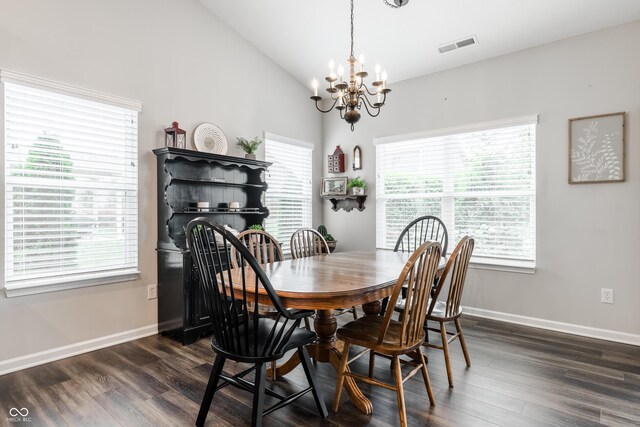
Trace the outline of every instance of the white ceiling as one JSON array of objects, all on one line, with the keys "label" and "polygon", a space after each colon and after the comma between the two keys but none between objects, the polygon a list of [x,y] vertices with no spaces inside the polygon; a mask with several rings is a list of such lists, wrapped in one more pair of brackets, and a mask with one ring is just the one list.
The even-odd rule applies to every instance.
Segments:
[{"label": "white ceiling", "polygon": [[[388,72],[390,83],[470,63],[635,20],[640,19],[640,0],[412,0],[404,7],[395,10],[386,6],[382,0],[355,0],[355,55],[365,54],[366,69],[372,74],[374,64],[380,63]],[[320,80],[328,74],[328,60],[345,61],[349,54],[349,0],[198,0],[274,61],[307,86],[313,77]],[[436,47],[472,35],[477,35],[479,44],[442,54],[438,53]],[[638,41],[629,41],[634,46]]]}]

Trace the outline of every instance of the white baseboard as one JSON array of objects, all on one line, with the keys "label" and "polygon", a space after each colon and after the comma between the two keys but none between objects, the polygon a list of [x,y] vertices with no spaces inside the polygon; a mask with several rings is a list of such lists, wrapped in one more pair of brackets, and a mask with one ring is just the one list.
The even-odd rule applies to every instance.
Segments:
[{"label": "white baseboard", "polygon": [[616,342],[640,346],[640,335],[597,328],[554,321],[488,310],[464,306],[464,313],[474,316],[527,326],[582,336]]},{"label": "white baseboard", "polygon": [[68,345],[6,360],[0,362],[0,376],[5,374],[58,360],[81,354],[133,340],[153,335],[158,333],[158,328],[157,323],[143,327]]}]

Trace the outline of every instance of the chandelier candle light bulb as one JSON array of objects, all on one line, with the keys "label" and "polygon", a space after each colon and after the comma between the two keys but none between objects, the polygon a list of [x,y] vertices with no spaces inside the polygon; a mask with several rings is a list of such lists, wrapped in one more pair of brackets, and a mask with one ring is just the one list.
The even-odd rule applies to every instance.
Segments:
[{"label": "chandelier candle light bulb", "polygon": [[[391,90],[387,88],[387,75],[386,70],[380,73],[381,65],[375,65],[376,80],[371,83],[371,88],[364,83],[368,74],[365,70],[365,58],[362,53],[356,61],[354,54],[354,0],[351,0],[351,13],[350,17],[351,27],[351,38],[350,55],[347,61],[347,69],[342,64],[338,64],[338,79],[334,73],[336,63],[332,60],[329,61],[329,76],[324,78],[328,83],[326,90],[332,103],[327,110],[320,109],[320,103],[323,98],[317,94],[317,81],[312,82],[313,94],[311,98],[315,103],[316,108],[323,113],[327,113],[335,109],[339,112],[341,118],[345,120],[354,131],[354,124],[360,120],[362,106],[371,117],[377,117],[386,101],[386,96]],[[345,80],[344,72],[348,70],[348,80]]]}]

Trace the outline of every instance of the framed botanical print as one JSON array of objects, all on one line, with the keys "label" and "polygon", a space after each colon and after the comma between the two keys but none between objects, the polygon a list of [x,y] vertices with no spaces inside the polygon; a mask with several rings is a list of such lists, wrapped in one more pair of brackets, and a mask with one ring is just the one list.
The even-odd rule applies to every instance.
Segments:
[{"label": "framed botanical print", "polygon": [[322,178],[322,189],[321,193],[323,196],[328,195],[347,195],[347,177],[337,177],[335,178]]},{"label": "framed botanical print", "polygon": [[569,184],[582,183],[620,182],[624,180],[624,162],[625,155],[624,140],[625,112],[607,114],[569,119]]}]

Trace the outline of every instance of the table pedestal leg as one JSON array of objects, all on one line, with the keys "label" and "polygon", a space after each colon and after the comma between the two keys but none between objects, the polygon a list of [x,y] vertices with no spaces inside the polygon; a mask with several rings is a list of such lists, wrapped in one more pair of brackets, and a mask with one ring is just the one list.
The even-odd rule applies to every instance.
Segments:
[{"label": "table pedestal leg", "polygon": [[[337,328],[337,322],[335,318],[333,310],[318,310],[314,323],[314,327],[318,336],[318,340],[316,344],[308,346],[310,355],[320,362],[329,362],[337,371],[340,367],[342,357],[348,357],[348,355],[342,355],[342,350],[344,345],[341,341],[336,342],[335,335]],[[372,413],[373,408],[370,400],[366,398],[352,378],[346,378],[344,384],[345,389],[353,404],[364,413],[368,414]]]},{"label": "table pedestal leg", "polygon": [[365,314],[367,316],[375,315],[376,316],[380,314],[381,310],[382,304],[380,300],[378,300],[370,303],[364,304],[362,307]]},{"label": "table pedestal leg", "polygon": [[[337,328],[337,321],[332,310],[318,310],[314,322],[314,328],[318,336],[317,342],[308,346],[308,350],[311,357],[320,362],[330,363],[337,371],[341,365],[342,351],[344,344],[340,341],[336,341],[335,335]],[[353,404],[359,409],[366,414],[371,414],[373,409],[371,401],[366,398],[352,378],[345,378],[344,387]],[[282,365],[276,368],[276,374],[278,377],[283,376],[294,369],[300,362],[297,351],[289,360]],[[380,308],[380,301],[369,304],[363,305],[366,315],[378,315]],[[267,370],[267,376],[271,377],[271,371]]]}]

